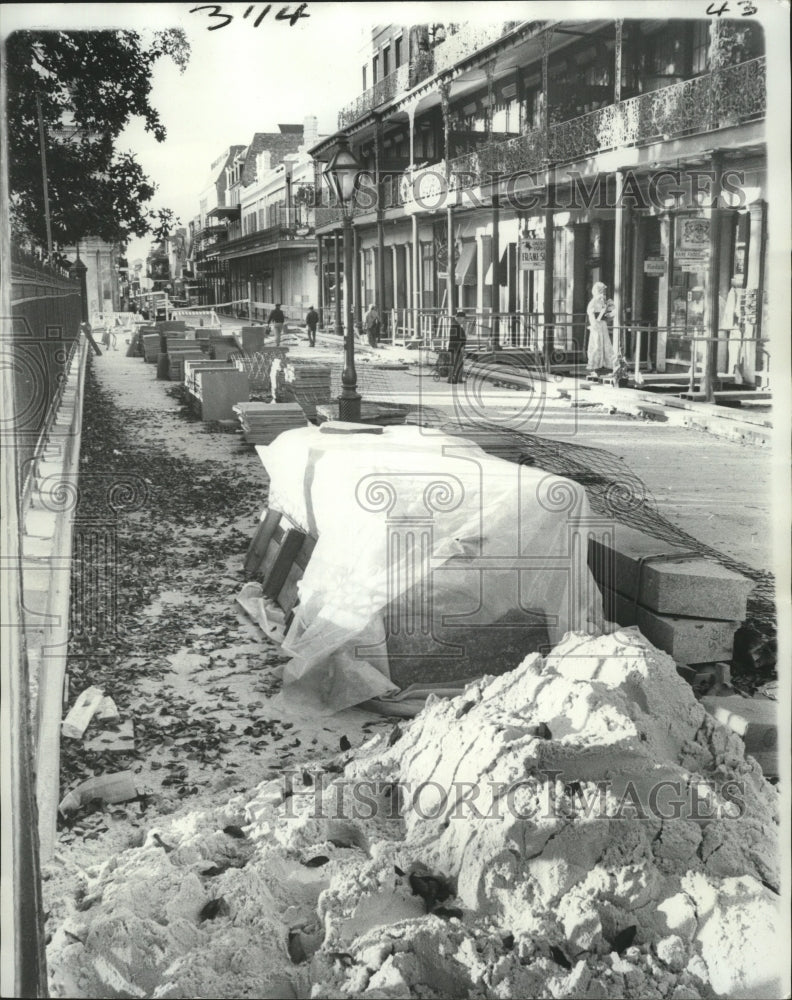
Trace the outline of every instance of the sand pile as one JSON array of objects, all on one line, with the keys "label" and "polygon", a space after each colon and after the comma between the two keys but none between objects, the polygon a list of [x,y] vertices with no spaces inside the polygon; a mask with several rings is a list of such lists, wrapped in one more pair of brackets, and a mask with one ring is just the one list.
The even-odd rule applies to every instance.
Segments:
[{"label": "sand pile", "polygon": [[772,962],[778,919],[777,796],[735,736],[707,716],[667,656],[657,651],[634,629],[599,638],[568,635],[546,660],[533,653],[512,673],[475,683],[453,701],[433,701],[412,724],[403,724],[347,755],[346,765],[260,785],[249,801],[235,800],[213,813],[190,814],[150,833],[142,847],[127,851],[86,885],[87,895],[49,959],[59,995],[186,997],[672,997],[772,997],[782,994]]}]

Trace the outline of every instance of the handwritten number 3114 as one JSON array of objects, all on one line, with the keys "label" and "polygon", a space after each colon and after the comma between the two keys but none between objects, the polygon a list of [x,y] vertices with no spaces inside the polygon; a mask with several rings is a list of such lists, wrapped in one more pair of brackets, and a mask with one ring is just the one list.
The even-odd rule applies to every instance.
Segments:
[{"label": "handwritten number 3114", "polygon": [[[232,22],[234,15],[224,12],[220,4],[201,5],[191,9],[190,14],[202,11],[212,11],[206,16],[221,19],[223,23],[216,23],[208,26],[208,30],[217,30],[226,26]],[[307,3],[302,3],[291,14],[287,5],[283,7],[275,14],[275,20],[280,21],[288,20],[292,27],[302,18],[306,18],[310,16],[306,11]],[[271,11],[273,4],[266,4],[253,21],[253,26],[258,27]],[[255,9],[255,5],[249,5],[241,19],[248,19]]]},{"label": "handwritten number 3114", "polygon": [[[716,3],[710,3],[706,12],[709,16],[715,16],[719,17],[729,12],[729,7],[728,2],[721,2],[720,4]],[[758,8],[749,0],[738,0],[738,5],[741,9],[742,16],[749,16],[757,13]]]}]

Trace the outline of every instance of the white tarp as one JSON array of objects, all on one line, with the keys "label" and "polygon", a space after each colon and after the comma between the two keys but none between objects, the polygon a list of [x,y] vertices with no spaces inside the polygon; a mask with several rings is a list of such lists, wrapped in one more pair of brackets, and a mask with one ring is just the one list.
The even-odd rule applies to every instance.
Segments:
[{"label": "white tarp", "polygon": [[[269,504],[319,539],[299,587],[300,602],[283,648],[292,658],[284,671],[284,693],[325,711],[337,711],[393,690],[385,646],[385,625],[419,633],[429,617],[446,613],[474,626],[495,622],[515,608],[545,613],[548,636],[553,643],[571,628],[596,634],[603,627],[600,595],[587,567],[587,539],[592,517],[583,489],[572,481],[489,456],[472,441],[413,426],[386,427],[381,435],[330,435],[311,427],[288,431],[257,451],[271,478]],[[393,625],[392,611],[398,606],[403,617]],[[406,594],[413,603],[404,609]]]}]

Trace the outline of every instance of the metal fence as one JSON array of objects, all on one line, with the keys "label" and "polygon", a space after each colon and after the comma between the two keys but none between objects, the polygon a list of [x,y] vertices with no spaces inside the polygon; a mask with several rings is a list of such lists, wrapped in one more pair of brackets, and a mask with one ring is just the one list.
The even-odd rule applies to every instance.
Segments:
[{"label": "metal fence", "polygon": [[15,410],[12,427],[3,427],[3,434],[13,434],[15,438],[20,492],[24,496],[39,442],[45,434],[56,410],[66,373],[76,346],[82,314],[80,286],[63,268],[48,265],[15,249],[11,261],[11,303],[12,337],[3,344],[3,364],[12,369],[15,394]]}]

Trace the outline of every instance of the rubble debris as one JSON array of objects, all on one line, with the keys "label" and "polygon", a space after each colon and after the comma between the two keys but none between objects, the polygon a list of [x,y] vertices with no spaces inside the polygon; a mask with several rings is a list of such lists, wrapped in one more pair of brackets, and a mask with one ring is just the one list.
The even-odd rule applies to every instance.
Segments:
[{"label": "rubble debris", "polygon": [[75,812],[92,800],[99,799],[106,803],[115,803],[128,801],[137,797],[134,775],[130,770],[105,774],[84,781],[71,790],[61,801],[59,805],[59,810],[63,815]]},{"label": "rubble debris", "polygon": [[[425,710],[393,742],[386,728],[352,752],[343,773],[327,772],[310,785],[295,780],[287,797],[275,778],[211,811],[182,813],[160,829],[174,850],[167,854],[150,841],[109,861],[87,887],[97,901],[84,915],[85,932],[51,957],[53,983],[79,982],[82,996],[97,996],[122,981],[128,994],[168,998],[200,996],[423,997],[769,997],[781,994],[771,962],[779,927],[778,796],[735,734],[708,715],[669,658],[631,628],[603,637],[569,634],[546,658],[532,652],[514,671],[474,682],[456,699],[428,698]],[[207,861],[218,867],[239,855],[245,872],[233,864],[206,882]],[[218,899],[227,902],[228,913],[201,917]],[[220,832],[231,824],[246,829],[244,841]],[[550,738],[536,734],[543,723]]]},{"label": "rubble debris", "polygon": [[61,724],[62,736],[73,739],[81,739],[104,698],[104,693],[102,689],[94,686],[90,686],[81,692],[74,704]]},{"label": "rubble debris", "polygon": [[120,715],[113,698],[109,696],[105,696],[101,701],[95,713],[95,718],[99,721],[106,723],[116,723],[120,722]]}]

